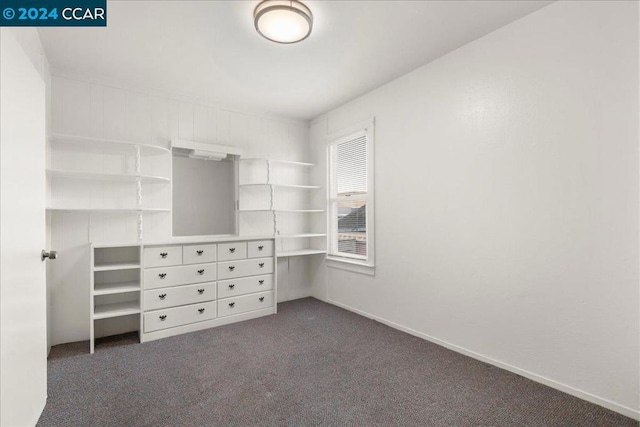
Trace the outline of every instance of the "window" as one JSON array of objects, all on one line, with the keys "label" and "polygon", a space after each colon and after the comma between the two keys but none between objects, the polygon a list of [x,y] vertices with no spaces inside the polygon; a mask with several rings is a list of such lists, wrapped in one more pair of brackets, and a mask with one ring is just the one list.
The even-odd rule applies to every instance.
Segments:
[{"label": "window", "polygon": [[329,214],[328,253],[329,259],[373,266],[373,119],[364,126],[346,131],[332,137],[329,144]]}]

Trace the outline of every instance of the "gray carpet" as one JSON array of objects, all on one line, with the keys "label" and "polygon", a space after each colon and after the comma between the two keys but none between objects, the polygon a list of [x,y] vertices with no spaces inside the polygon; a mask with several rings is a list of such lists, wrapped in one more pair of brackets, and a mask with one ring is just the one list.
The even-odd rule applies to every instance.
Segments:
[{"label": "gray carpet", "polygon": [[53,347],[49,361],[49,396],[47,405],[38,426],[118,426],[429,426],[639,426],[635,421],[519,376],[464,356],[320,301],[309,298],[279,305],[279,314],[255,320],[142,344],[135,344],[137,335],[102,340],[93,356],[88,355],[88,342],[69,344]]}]

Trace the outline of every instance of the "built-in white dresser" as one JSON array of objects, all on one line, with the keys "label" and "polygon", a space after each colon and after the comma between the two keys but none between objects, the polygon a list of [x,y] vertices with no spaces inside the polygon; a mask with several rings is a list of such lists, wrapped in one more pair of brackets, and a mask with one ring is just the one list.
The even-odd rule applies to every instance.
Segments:
[{"label": "built-in white dresser", "polygon": [[148,341],[273,314],[277,312],[274,243],[272,238],[249,239],[245,238],[228,238],[224,240],[212,240],[197,242],[181,239],[180,243],[101,246],[92,246],[91,315],[91,352],[94,352],[95,330],[95,321],[126,316],[140,316],[139,334],[141,342]]}]

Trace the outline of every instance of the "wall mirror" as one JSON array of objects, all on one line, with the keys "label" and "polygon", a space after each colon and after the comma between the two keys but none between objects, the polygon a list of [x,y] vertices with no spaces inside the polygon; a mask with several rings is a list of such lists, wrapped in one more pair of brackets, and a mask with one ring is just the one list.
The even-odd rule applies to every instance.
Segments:
[{"label": "wall mirror", "polygon": [[237,161],[239,154],[228,153],[234,148],[184,141],[172,141],[172,161],[173,173],[172,206],[173,236],[237,235]]}]

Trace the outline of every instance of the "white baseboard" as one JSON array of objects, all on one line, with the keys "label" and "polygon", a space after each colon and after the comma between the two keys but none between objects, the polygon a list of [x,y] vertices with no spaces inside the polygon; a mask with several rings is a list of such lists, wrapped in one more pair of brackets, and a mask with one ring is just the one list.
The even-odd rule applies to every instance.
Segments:
[{"label": "white baseboard", "polygon": [[393,328],[442,346],[456,352],[509,371],[534,381],[548,386],[587,401],[611,410],[633,419],[640,421],[640,411],[627,407],[556,381],[502,362],[439,339],[377,316],[327,298],[326,302],[384,324]]},{"label": "white baseboard", "polygon": [[311,290],[305,289],[301,289],[299,290],[289,291],[289,297],[286,301],[282,301],[284,302],[311,297],[313,296],[310,291]]}]

